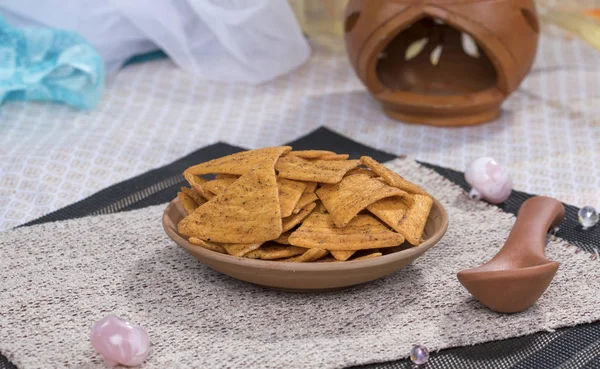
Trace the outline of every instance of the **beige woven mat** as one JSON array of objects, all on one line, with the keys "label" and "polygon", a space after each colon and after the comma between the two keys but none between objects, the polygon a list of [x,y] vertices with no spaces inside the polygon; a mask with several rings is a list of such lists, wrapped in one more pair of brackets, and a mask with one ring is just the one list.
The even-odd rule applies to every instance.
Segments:
[{"label": "beige woven mat", "polygon": [[0,351],[21,369],[62,368],[99,369],[104,367],[87,338],[92,324],[107,314],[116,314],[130,319],[146,327],[151,337],[152,353],[144,368],[338,368],[355,364],[392,360],[405,357],[413,343],[424,344],[432,350],[502,339],[600,319],[600,263],[559,239],[552,239],[547,248],[548,257],[561,262],[559,272],[546,293],[533,308],[521,314],[503,315],[491,312],[472,299],[456,280],[455,272],[487,261],[502,244],[514,221],[514,217],[487,205],[469,200],[462,190],[436,174],[407,159],[390,162],[392,168],[421,183],[446,206],[451,220],[449,230],[441,242],[412,265],[378,281],[337,292],[316,294],[291,294],[272,291],[234,280],[211,270],[195,260],[169,240],[161,228],[160,220],[164,205],[129,212],[42,225],[0,233]]}]

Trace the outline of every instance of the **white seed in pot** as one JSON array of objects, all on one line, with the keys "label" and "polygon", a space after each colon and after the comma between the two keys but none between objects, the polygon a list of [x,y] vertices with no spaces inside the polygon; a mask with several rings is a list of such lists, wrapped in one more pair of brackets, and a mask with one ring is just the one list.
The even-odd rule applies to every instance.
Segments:
[{"label": "white seed in pot", "polygon": [[464,32],[461,35],[462,48],[466,54],[474,58],[478,58],[481,56],[480,55],[477,44],[473,38],[468,34]]},{"label": "white seed in pot", "polygon": [[429,40],[426,36],[425,38],[420,39],[415,41],[408,46],[405,52],[405,60],[410,60],[416,57],[425,47]]}]

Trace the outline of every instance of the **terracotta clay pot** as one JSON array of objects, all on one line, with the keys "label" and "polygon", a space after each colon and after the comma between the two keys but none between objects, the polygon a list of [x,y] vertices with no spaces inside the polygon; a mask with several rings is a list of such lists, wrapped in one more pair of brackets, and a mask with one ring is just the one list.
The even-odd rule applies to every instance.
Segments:
[{"label": "terracotta clay pot", "polygon": [[[536,53],[539,31],[538,20],[533,0],[349,0],[345,16],[345,39],[348,56],[357,74],[373,96],[383,104],[384,111],[391,117],[403,121],[444,126],[471,125],[491,120],[499,116],[501,103],[517,88],[530,69]],[[468,40],[475,41],[476,47],[471,42],[471,53],[465,46]],[[419,48],[414,46],[424,39],[426,43]],[[432,54],[439,54],[438,63]],[[415,57],[414,49],[421,49]]]}]

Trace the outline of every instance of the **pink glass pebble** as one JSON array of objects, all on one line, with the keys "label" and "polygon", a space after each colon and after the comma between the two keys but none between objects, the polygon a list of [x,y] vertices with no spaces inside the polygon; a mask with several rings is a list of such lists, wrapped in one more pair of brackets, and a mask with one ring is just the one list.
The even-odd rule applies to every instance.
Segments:
[{"label": "pink glass pebble", "polygon": [[148,356],[149,352],[149,337],[145,329],[116,316],[111,315],[104,318],[99,321],[93,326],[90,337],[92,345],[96,351],[104,357],[105,364],[110,367],[120,364],[126,366],[136,366],[142,364]]},{"label": "pink glass pebble", "polygon": [[500,165],[492,157],[481,157],[470,164],[465,173],[465,178],[468,183],[472,187],[469,196],[475,200],[483,199],[493,204],[499,204],[508,199],[512,191],[512,180],[508,169]]}]

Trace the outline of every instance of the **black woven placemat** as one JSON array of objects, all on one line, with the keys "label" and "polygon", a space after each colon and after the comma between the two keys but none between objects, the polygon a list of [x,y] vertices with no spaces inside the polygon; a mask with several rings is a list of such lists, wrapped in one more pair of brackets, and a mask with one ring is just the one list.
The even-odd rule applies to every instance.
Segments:
[{"label": "black woven placemat", "polygon": [[[552,331],[471,346],[443,350],[432,354],[428,364],[421,368],[540,368],[600,368],[600,326],[595,323]],[[71,219],[90,215],[105,214],[142,208],[171,201],[180,187],[186,185],[181,173],[188,167],[197,163],[244,150],[224,143],[218,143],[198,150],[170,164],[109,187],[85,199],[23,225],[28,226],[47,222]],[[367,155],[381,162],[392,161],[396,156],[363,145],[324,128],[319,129],[289,144],[296,149],[321,149],[350,154],[351,159]],[[583,231],[577,221],[578,208],[565,204],[566,216],[557,235],[589,253],[600,249],[600,226]],[[513,190],[511,197],[498,207],[504,211],[516,214],[522,203],[533,195]],[[421,163],[453,182],[468,190],[463,173],[431,164]],[[407,359],[391,362],[366,365],[355,368],[386,369],[413,368],[413,364]],[[0,369],[16,369],[5,357],[0,355]],[[390,350],[407,349],[399,347],[389,347]],[[586,276],[581,276],[583,284]]]}]

